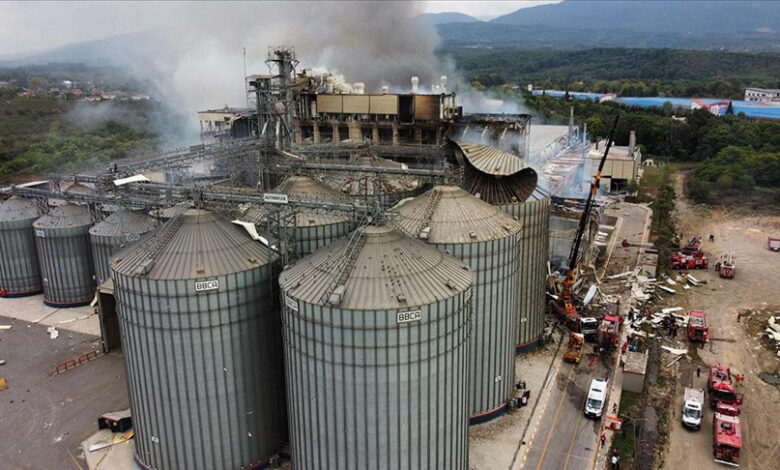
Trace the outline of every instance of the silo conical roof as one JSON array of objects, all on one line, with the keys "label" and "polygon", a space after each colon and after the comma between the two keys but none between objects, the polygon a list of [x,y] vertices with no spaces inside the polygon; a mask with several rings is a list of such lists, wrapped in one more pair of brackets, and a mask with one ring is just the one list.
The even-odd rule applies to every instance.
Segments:
[{"label": "silo conical roof", "polygon": [[[411,176],[382,173],[377,174],[365,172],[338,173],[332,172],[325,176],[324,181],[346,193],[355,196],[363,196],[414,191],[420,187],[421,183],[418,178]],[[363,155],[353,160],[349,164],[358,167],[395,168],[403,168],[404,164],[375,156]]]},{"label": "silo conical roof", "polygon": [[481,200],[456,186],[437,186],[415,198],[407,200],[395,209],[397,226],[405,233],[413,237],[425,238],[431,243],[473,243],[499,239],[520,232],[523,226],[499,208]]},{"label": "silo conical roof", "polygon": [[35,228],[46,229],[67,228],[88,225],[92,225],[92,217],[87,207],[70,204],[59,206],[52,208],[49,213],[36,220],[33,225]]},{"label": "silo conical roof", "polygon": [[13,197],[5,201],[0,204],[0,222],[7,222],[37,219],[40,215],[40,211],[34,202],[26,199]]},{"label": "silo conical roof", "polygon": [[271,249],[248,237],[244,231],[220,215],[209,211],[198,209],[188,209],[181,215],[172,219],[157,233],[138,244],[128,248],[117,254],[111,264],[112,269],[127,276],[142,276],[149,279],[194,279],[231,274],[257,268],[273,261],[278,257]]},{"label": "silo conical roof", "polygon": [[291,176],[284,181],[272,190],[272,192],[285,194],[294,199],[303,200],[314,200],[335,202],[338,201],[343,201],[347,199],[345,195],[337,190],[325,184],[310,177],[304,176]]},{"label": "silo conical roof", "polygon": [[[449,298],[468,289],[472,282],[470,272],[465,264],[419,241],[406,237],[400,232],[388,226],[365,226],[357,229],[353,236],[339,240],[302,259],[281,274],[280,285],[288,295],[312,304],[336,304],[342,309],[364,310],[369,309],[393,309],[431,304]],[[339,298],[337,303],[333,301],[334,293]]]},{"label": "silo conical roof", "polygon": [[127,234],[143,234],[152,231],[155,227],[155,221],[149,216],[141,212],[123,210],[119,210],[110,215],[90,229],[90,234],[92,235],[109,237],[114,236],[121,236]]}]

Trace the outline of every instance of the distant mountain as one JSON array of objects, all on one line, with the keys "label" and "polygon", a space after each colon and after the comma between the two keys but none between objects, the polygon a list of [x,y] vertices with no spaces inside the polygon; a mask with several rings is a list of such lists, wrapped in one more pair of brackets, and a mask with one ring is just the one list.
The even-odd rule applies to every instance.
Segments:
[{"label": "distant mountain", "polygon": [[167,49],[160,48],[159,44],[166,39],[165,33],[158,31],[150,30],[119,35],[93,40],[66,44],[55,48],[27,55],[7,58],[0,57],[0,66],[18,66],[32,64],[63,63],[83,63],[89,65],[108,65],[119,66],[131,63],[148,64],[150,58],[160,59],[162,55],[168,53]]},{"label": "distant mountain", "polygon": [[440,13],[427,13],[419,15],[418,18],[429,21],[432,25],[437,25],[455,23],[481,23],[482,21],[469,15],[457,12],[444,12]]},{"label": "distant mountain", "polygon": [[611,1],[577,1],[569,0],[561,3],[524,8],[486,22],[450,24],[436,26],[445,43],[457,45],[492,46],[520,46],[529,48],[573,49],[595,47],[636,47],[780,52],[780,2],[700,1],[647,1],[633,0]]},{"label": "distant mountain", "polygon": [[780,3],[768,1],[646,1],[639,0],[603,1],[570,1],[521,9],[509,14],[493,19],[489,23],[512,25],[544,25],[576,29],[616,29],[647,32],[692,34],[701,33],[742,33],[758,31],[764,28],[770,31],[780,28]]}]

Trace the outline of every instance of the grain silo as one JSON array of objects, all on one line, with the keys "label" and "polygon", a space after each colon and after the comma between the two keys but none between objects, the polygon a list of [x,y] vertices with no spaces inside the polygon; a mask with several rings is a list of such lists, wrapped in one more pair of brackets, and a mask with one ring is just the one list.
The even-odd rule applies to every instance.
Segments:
[{"label": "grain silo", "polygon": [[176,205],[178,206],[174,206],[163,208],[153,209],[149,211],[148,215],[157,220],[161,222],[169,220],[184,210],[181,205]]},{"label": "grain silo", "polygon": [[395,223],[401,231],[412,237],[419,238],[462,261],[470,267],[473,276],[472,327],[469,368],[470,378],[469,411],[472,424],[486,421],[502,414],[513,392],[515,361],[516,332],[518,327],[518,301],[516,297],[519,278],[519,242],[522,226],[498,207],[490,205],[456,186],[437,186],[418,197],[404,201],[395,210]]},{"label": "grain silo", "polygon": [[[296,252],[299,257],[309,254],[339,238],[348,234],[354,226],[354,217],[348,213],[318,209],[300,209],[296,211],[295,229]],[[288,178],[271,191],[275,193],[285,194],[291,199],[299,201],[341,203],[348,204],[350,199],[345,195],[321,182],[307,176],[293,176]]]},{"label": "grain silo", "polygon": [[143,212],[120,209],[89,229],[95,270],[96,283],[100,284],[110,277],[109,261],[111,257],[124,247],[138,241],[142,235],[152,231],[156,224],[155,220]]},{"label": "grain silo", "polygon": [[135,435],[135,460],[147,469],[238,469],[263,465],[286,439],[283,365],[276,280],[278,256],[268,248],[251,238],[239,227],[217,214],[199,209],[190,209],[171,220],[154,234],[119,252],[111,261]]},{"label": "grain silo", "polygon": [[520,238],[520,267],[521,273],[517,299],[519,303],[519,320],[517,334],[517,352],[536,347],[545,326],[547,262],[549,258],[549,238],[550,196],[538,187],[538,178],[536,172],[515,155],[493,147],[477,144],[456,143],[456,156],[464,168],[463,188],[489,203],[497,206],[515,218],[523,227]]},{"label": "grain silo", "polygon": [[37,252],[43,283],[45,304],[52,307],[73,307],[87,304],[95,298],[96,290],[92,257],[89,235],[89,229],[93,222],[87,206],[67,204],[51,208],[49,214],[43,216],[33,223]]},{"label": "grain silo", "polygon": [[[387,173],[355,172],[329,172],[324,175],[323,180],[328,185],[338,189],[352,197],[364,201],[376,197],[384,207],[390,207],[400,200],[418,195],[423,189],[423,184],[418,177]],[[392,168],[401,169],[406,168],[405,164],[374,156],[364,155],[351,160],[348,164],[357,167]]]},{"label": "grain silo", "polygon": [[36,252],[33,226],[33,222],[40,217],[40,212],[34,201],[18,198],[12,198],[0,203],[0,294],[6,297],[15,297],[39,294],[43,288],[41,276]]},{"label": "grain silo", "polygon": [[468,345],[471,317],[471,274],[464,263],[386,226],[367,226],[297,262],[281,274],[283,335],[285,340],[285,364],[294,469],[398,468],[413,469],[467,469],[468,460]]}]

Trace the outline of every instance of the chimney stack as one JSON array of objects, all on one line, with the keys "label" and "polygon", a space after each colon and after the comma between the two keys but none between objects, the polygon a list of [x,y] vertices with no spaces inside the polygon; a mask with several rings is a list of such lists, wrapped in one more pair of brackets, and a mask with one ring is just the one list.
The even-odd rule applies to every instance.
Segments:
[{"label": "chimney stack", "polygon": [[628,155],[633,158],[634,154],[636,145],[636,134],[634,130],[631,130],[630,133],[629,142]]},{"label": "chimney stack", "polygon": [[411,89],[412,93],[418,93],[419,77],[416,76],[412,76],[411,79]]},{"label": "chimney stack", "polygon": [[448,78],[444,75],[442,75],[440,80],[441,82],[441,91],[442,93],[446,93],[447,79]]}]

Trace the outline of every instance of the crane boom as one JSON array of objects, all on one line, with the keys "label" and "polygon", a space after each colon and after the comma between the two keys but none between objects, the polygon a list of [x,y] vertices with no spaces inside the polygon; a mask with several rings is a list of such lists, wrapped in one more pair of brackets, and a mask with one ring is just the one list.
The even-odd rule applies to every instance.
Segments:
[{"label": "crane boom", "polygon": [[616,115],[614,119],[610,130],[608,134],[605,150],[600,162],[596,173],[593,178],[587,200],[580,219],[579,224],[572,247],[569,258],[569,264],[565,280],[564,280],[562,293],[559,299],[561,309],[565,315],[568,325],[575,331],[579,331],[578,315],[573,302],[572,293],[572,288],[575,281],[577,260],[582,238],[587,226],[587,222],[592,208],[594,198],[598,191],[601,177],[601,173],[613,141],[620,115]]}]

